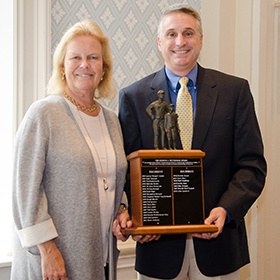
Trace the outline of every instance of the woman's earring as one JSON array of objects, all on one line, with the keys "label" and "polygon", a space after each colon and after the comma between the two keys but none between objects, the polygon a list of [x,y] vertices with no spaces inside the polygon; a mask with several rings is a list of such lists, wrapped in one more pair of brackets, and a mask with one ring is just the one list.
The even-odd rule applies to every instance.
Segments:
[{"label": "woman's earring", "polygon": [[65,75],[64,71],[61,71],[61,79],[64,80],[65,80]]},{"label": "woman's earring", "polygon": [[103,71],[102,74],[101,81],[103,81],[103,76],[104,78],[105,71]]}]

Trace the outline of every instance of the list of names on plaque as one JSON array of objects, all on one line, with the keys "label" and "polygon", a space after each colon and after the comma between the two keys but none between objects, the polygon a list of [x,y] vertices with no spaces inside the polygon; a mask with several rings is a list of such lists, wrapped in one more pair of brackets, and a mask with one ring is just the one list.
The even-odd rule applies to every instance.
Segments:
[{"label": "list of names on plaque", "polygon": [[201,183],[201,167],[190,167],[174,167],[173,170],[174,194],[174,210],[175,224],[199,224],[203,223],[202,190]]},{"label": "list of names on plaque", "polygon": [[203,223],[202,191],[201,170],[201,160],[196,158],[178,158],[159,158],[155,159],[142,159],[142,201],[143,225],[160,225],[199,224]]},{"label": "list of names on plaque", "polygon": [[143,221],[143,225],[165,225],[172,224],[172,190],[170,168],[162,167],[151,167],[147,168],[142,168],[142,201]]},{"label": "list of names on plaque", "polygon": [[194,169],[189,169],[185,168],[187,169],[179,169],[179,172],[177,172],[173,173],[174,193],[177,192],[189,192],[195,190],[195,186],[194,185],[190,185],[190,180],[195,171]]}]

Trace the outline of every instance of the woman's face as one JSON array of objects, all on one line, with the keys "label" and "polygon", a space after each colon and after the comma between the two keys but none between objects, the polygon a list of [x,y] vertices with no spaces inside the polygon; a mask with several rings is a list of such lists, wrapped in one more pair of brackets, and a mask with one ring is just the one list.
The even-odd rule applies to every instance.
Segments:
[{"label": "woman's face", "polygon": [[102,47],[100,43],[97,39],[92,36],[88,35],[77,35],[69,42],[66,48],[66,52],[64,62],[64,69],[66,81],[66,85],[69,90],[75,94],[80,93],[94,93],[102,78],[103,74],[103,68]]}]

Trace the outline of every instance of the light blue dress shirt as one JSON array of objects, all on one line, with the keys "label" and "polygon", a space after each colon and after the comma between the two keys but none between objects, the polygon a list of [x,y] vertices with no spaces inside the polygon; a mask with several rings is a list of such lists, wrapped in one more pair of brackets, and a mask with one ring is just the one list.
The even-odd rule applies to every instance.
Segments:
[{"label": "light blue dress shirt", "polygon": [[[165,66],[165,72],[168,79],[169,94],[170,96],[171,102],[174,106],[174,110],[176,111],[176,103],[178,92],[180,88],[179,80],[181,77],[177,75],[172,72]],[[191,70],[187,76],[189,79],[188,85],[188,89],[190,93],[192,98],[193,112],[194,119],[195,119],[196,113],[197,92],[197,82],[198,66],[196,63],[196,66]]]}]

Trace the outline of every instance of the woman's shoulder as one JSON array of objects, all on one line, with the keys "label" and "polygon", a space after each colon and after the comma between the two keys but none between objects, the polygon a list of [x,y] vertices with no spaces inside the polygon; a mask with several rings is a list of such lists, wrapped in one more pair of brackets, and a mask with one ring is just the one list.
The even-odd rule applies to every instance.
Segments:
[{"label": "woman's shoulder", "polygon": [[33,107],[37,108],[40,107],[50,106],[59,105],[63,104],[63,96],[59,94],[52,94],[54,95],[49,95],[44,97],[44,98],[37,100],[31,105],[31,109]]},{"label": "woman's shoulder", "polygon": [[38,100],[34,101],[30,106],[27,112],[27,113],[36,114],[45,112],[50,110],[56,110],[58,106],[59,107],[63,106],[65,103],[62,96],[58,94],[56,95],[50,95]]},{"label": "woman's shoulder", "polygon": [[118,126],[119,126],[119,120],[116,112],[110,108],[109,108],[105,106],[101,105],[104,117],[107,124],[107,126],[113,127]]},{"label": "woman's shoulder", "polygon": [[47,122],[52,119],[56,119],[60,116],[59,115],[66,111],[63,108],[68,105],[67,104],[62,95],[51,95],[35,101],[30,106],[27,110],[22,121],[22,123],[31,122],[29,121],[37,123]]},{"label": "woman's shoulder", "polygon": [[112,109],[104,105],[99,103],[99,104],[101,107],[103,111],[103,114],[110,117],[114,118],[116,117],[117,119],[117,113]]}]

